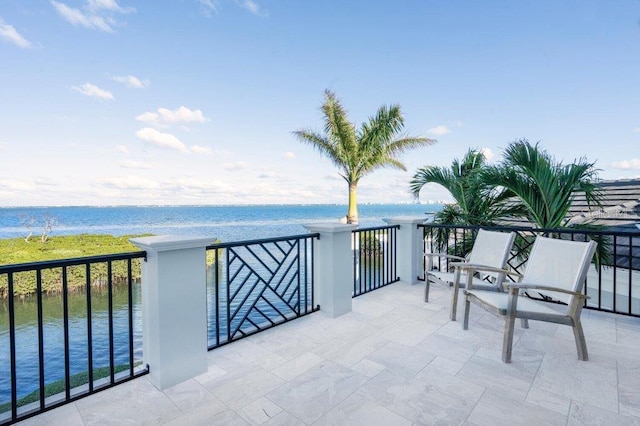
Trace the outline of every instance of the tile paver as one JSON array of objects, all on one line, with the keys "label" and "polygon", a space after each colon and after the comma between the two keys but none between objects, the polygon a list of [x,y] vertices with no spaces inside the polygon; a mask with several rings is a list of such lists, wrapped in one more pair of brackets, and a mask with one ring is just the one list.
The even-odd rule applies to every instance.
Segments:
[{"label": "tile paver", "polygon": [[640,424],[640,319],[590,311],[584,311],[583,320],[591,361],[578,361],[571,331],[568,327],[533,322],[527,331],[516,325],[513,364],[501,363],[502,322],[480,309],[472,309],[469,331],[462,331],[460,322],[448,321],[448,289],[432,286],[429,304],[423,304],[423,286],[411,286],[401,282],[353,299],[353,312],[333,320],[318,312],[209,352],[209,372],[160,393],[145,376],[24,421],[24,425],[155,424],[195,425],[260,424],[268,425],[343,424],[347,425],[474,424]]}]

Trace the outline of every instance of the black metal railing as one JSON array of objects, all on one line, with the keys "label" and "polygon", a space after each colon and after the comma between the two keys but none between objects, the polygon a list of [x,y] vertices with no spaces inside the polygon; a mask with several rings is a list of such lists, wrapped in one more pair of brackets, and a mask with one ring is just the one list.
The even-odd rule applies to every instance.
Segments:
[{"label": "black metal railing", "polygon": [[208,269],[207,287],[208,295],[208,346],[210,350],[220,346],[314,312],[320,308],[315,304],[313,275],[314,241],[320,234],[306,234],[279,238],[215,244],[207,247]]},{"label": "black metal railing", "polygon": [[16,422],[147,373],[147,367],[142,365],[142,353],[139,304],[139,284],[134,277],[139,277],[140,259],[145,257],[145,252],[131,253],[32,263],[0,266],[0,424],[8,424]]},{"label": "black metal railing", "polygon": [[[640,317],[640,232],[619,232],[607,230],[564,229],[546,229],[522,227],[483,227],[487,229],[502,231],[514,231],[517,236],[508,261],[509,268],[520,273],[524,272],[529,251],[537,234],[550,237],[584,241],[592,239],[599,243],[594,262],[588,271],[584,293],[589,296],[585,308]],[[465,256],[471,249],[478,227],[422,224],[425,245],[423,249],[433,252],[443,252]],[[449,266],[445,260],[436,260],[433,267],[443,270]]]},{"label": "black metal railing", "polygon": [[352,232],[353,265],[354,277],[353,298],[390,284],[399,281],[397,274],[397,230],[401,225],[386,226],[357,229]]}]

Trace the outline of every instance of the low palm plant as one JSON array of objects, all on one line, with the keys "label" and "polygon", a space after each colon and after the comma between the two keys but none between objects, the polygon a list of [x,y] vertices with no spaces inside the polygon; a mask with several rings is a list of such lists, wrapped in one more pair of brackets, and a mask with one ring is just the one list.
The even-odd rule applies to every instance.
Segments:
[{"label": "low palm plant", "polygon": [[505,149],[503,160],[499,165],[486,167],[481,171],[480,178],[484,183],[492,187],[505,189],[516,196],[523,209],[525,217],[540,228],[559,228],[567,226],[569,219],[568,213],[572,203],[578,193],[583,193],[589,206],[601,205],[602,194],[596,183],[597,171],[592,163],[583,158],[579,159],[568,165],[564,165],[547,152],[539,148],[539,144],[531,145],[525,138],[512,143]]},{"label": "low palm plant", "polygon": [[[489,226],[494,225],[506,218],[521,215],[522,211],[519,205],[508,202],[512,194],[506,189],[495,189],[483,181],[481,173],[487,166],[485,156],[481,151],[470,149],[461,160],[455,158],[450,167],[425,166],[417,170],[410,183],[410,190],[417,199],[422,188],[429,183],[436,183],[447,189],[456,203],[446,205],[434,215],[434,224]],[[436,250],[443,250],[450,236],[450,228],[438,228],[433,238]],[[473,238],[461,247],[471,248]],[[462,255],[466,254],[461,252],[451,254]]]},{"label": "low palm plant", "polygon": [[[597,184],[597,170],[594,164],[581,157],[570,164],[564,164],[539,147],[539,143],[533,145],[524,138],[513,142],[505,149],[502,162],[498,165],[485,167],[480,173],[479,178],[487,185],[505,190],[514,196],[514,202],[518,204],[522,210],[523,217],[540,228],[549,229],[570,228],[583,231],[601,230],[602,227],[589,222],[577,225],[570,224],[569,210],[577,194],[583,194],[589,206],[601,206],[602,192]],[[597,260],[604,263],[608,260],[609,244],[598,234],[591,234],[590,238],[598,242]]]}]

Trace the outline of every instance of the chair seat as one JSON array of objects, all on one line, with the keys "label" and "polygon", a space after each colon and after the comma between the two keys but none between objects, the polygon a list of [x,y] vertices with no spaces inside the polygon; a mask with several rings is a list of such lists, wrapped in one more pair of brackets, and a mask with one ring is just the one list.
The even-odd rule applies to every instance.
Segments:
[{"label": "chair seat", "polygon": [[[517,305],[517,317],[526,316],[527,313],[532,314],[540,314],[563,315],[562,309],[558,309],[559,305],[549,303],[535,300],[525,297],[519,297]],[[508,293],[502,293],[493,291],[477,290],[474,289],[470,290],[466,290],[465,294],[473,297],[485,305],[488,305],[495,308],[497,313],[503,316],[507,315]]]},{"label": "chair seat", "polygon": [[[427,275],[434,277],[442,282],[452,285],[454,281],[454,273],[437,271],[438,270],[427,271]],[[481,279],[473,276],[473,285],[485,289],[496,288],[497,290],[498,287],[490,282]],[[464,289],[467,281],[467,274],[462,273],[460,274],[459,287]]]}]

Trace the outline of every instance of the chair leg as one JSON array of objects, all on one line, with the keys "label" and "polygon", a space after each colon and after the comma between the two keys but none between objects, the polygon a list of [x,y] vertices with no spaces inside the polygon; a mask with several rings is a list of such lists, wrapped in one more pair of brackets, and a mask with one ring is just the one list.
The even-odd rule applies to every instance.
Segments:
[{"label": "chair leg", "polygon": [[528,329],[529,327],[528,319],[524,318],[522,318],[520,319],[521,325],[521,327],[525,329]]},{"label": "chair leg", "polygon": [[452,321],[456,321],[457,308],[458,300],[458,287],[459,286],[455,285],[452,288],[452,298],[450,310],[450,318]]},{"label": "chair leg", "polygon": [[465,310],[464,315],[463,328],[464,330],[468,330],[469,316],[470,306],[470,302],[468,299],[468,297],[465,297]]},{"label": "chair leg", "polygon": [[430,286],[428,277],[425,276],[425,287],[424,302],[427,303],[428,303],[429,299],[429,286]]},{"label": "chair leg", "polygon": [[588,353],[586,343],[582,326],[580,321],[578,320],[573,327],[573,331],[577,349],[578,355],[578,359],[584,361],[588,361]]},{"label": "chair leg", "polygon": [[503,341],[502,360],[506,363],[511,363],[512,350],[514,329],[515,323],[515,315],[507,316],[505,322],[505,327]]},{"label": "chair leg", "polygon": [[450,311],[450,318],[452,321],[456,321],[457,308],[459,292],[460,284],[459,286],[460,278],[460,269],[456,267],[454,275],[451,292],[452,292],[452,297]]}]

